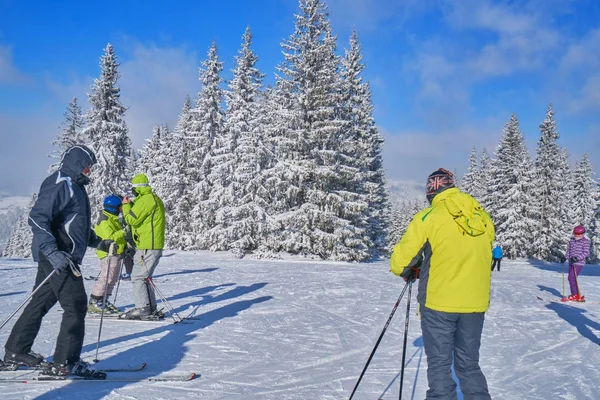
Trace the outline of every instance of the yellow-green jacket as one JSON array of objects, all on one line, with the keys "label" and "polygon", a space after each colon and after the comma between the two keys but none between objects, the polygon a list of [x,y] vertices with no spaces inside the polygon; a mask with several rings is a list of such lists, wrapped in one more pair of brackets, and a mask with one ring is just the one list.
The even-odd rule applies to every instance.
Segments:
[{"label": "yellow-green jacket", "polygon": [[131,226],[133,239],[138,250],[156,250],[163,249],[164,245],[165,221],[165,209],[162,201],[152,190],[150,186],[136,188],[137,195],[134,203],[123,204],[123,214],[126,223]]},{"label": "yellow-green jacket", "polygon": [[[103,211],[102,215],[100,216],[98,224],[94,228],[96,235],[100,237],[103,240],[110,239],[114,241],[118,246],[116,253],[119,254],[123,253],[126,245],[125,236],[125,232],[117,216],[107,212]],[[99,259],[105,258],[108,254],[106,251],[96,250],[96,253]]]},{"label": "yellow-green jacket", "polygon": [[444,191],[434,197],[431,206],[417,213],[410,223],[405,234],[393,250],[391,261],[391,271],[398,276],[406,266],[415,265],[422,252],[424,257],[419,280],[419,292],[417,298],[420,305],[437,311],[461,313],[484,312],[489,308],[491,277],[492,246],[495,236],[495,228],[489,215],[473,197],[453,187]]}]

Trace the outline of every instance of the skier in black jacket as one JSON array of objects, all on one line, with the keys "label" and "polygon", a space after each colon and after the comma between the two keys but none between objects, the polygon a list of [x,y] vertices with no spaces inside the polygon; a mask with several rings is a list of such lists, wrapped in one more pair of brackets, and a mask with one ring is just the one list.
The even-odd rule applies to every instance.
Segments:
[{"label": "skier in black jacket", "polygon": [[[88,364],[80,360],[85,331],[84,321],[87,309],[87,297],[79,268],[88,246],[106,248],[111,243],[101,242],[91,227],[91,217],[89,200],[85,187],[89,182],[90,168],[97,162],[94,154],[87,146],[77,145],[68,149],[63,155],[59,169],[44,180],[40,188],[37,200],[29,215],[29,224],[33,231],[32,254],[34,259],[38,264],[35,286],[37,287],[53,270],[57,271],[33,296],[13,328],[5,346],[4,363],[41,368],[43,373],[54,375],[64,375],[73,374],[82,376],[102,378],[103,373],[89,369]],[[33,343],[39,331],[43,317],[58,301],[64,311],[52,364],[43,362],[43,357],[31,351]]]}]

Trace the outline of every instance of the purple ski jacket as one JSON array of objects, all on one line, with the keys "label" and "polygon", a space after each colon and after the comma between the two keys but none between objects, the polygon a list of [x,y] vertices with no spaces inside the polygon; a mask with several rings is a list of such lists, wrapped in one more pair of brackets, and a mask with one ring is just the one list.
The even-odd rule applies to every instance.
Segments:
[{"label": "purple ski jacket", "polygon": [[573,236],[569,242],[567,251],[565,257],[567,261],[572,257],[577,257],[577,262],[572,265],[583,266],[587,257],[589,256],[590,252],[590,242],[588,238],[584,237],[578,240],[576,240]]}]

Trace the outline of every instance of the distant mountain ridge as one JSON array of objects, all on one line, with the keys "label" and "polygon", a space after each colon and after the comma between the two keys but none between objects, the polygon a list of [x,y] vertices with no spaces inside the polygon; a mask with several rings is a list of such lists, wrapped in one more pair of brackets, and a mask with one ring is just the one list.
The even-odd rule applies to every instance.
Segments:
[{"label": "distant mountain ridge", "polygon": [[387,185],[389,189],[390,196],[390,200],[393,204],[398,203],[403,201],[420,200],[425,200],[425,185],[419,182],[410,180],[388,180]]}]

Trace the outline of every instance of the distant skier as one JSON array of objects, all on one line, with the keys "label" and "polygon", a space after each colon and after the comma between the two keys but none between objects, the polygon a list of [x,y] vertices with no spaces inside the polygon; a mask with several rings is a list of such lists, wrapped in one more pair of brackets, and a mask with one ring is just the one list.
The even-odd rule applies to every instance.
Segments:
[{"label": "distant skier", "polygon": [[492,269],[492,272],[497,265],[497,271],[501,271],[500,270],[501,261],[503,257],[503,252],[500,246],[496,245],[492,251],[492,262],[491,271]]},{"label": "distant skier", "polygon": [[[38,197],[29,215],[29,224],[33,230],[32,255],[38,266],[35,284],[39,289],[33,296],[14,326],[6,342],[4,363],[16,365],[42,368],[44,374],[62,376],[71,374],[91,378],[103,378],[107,374],[90,368],[88,364],[80,359],[85,332],[85,321],[87,298],[81,273],[80,266],[88,246],[95,247],[104,244],[107,249],[110,243],[100,241],[92,229],[89,199],[85,187],[90,181],[89,175],[96,160],[94,153],[86,146],[76,145],[68,149],[63,155],[59,169],[44,180],[40,188]],[[63,313],[53,358],[53,364],[44,363],[44,358],[32,351],[32,346],[41,326],[43,318],[58,301],[62,305]],[[39,286],[53,271],[57,271],[43,286]]]},{"label": "distant skier", "polygon": [[100,266],[101,270],[99,278],[92,287],[88,309],[88,313],[101,313],[104,307],[104,313],[111,314],[118,314],[119,311],[108,299],[111,295],[115,285],[118,280],[122,265],[122,255],[127,246],[125,240],[126,231],[121,224],[118,217],[122,207],[122,202],[120,197],[112,195],[105,198],[103,204],[103,211],[95,228],[96,234],[103,239],[108,239],[113,240],[114,244],[108,252],[99,249],[95,250],[100,261]]},{"label": "distant skier", "polygon": [[[479,354],[484,318],[490,302],[491,272],[489,268],[492,256],[491,251],[495,236],[495,228],[489,215],[473,197],[456,188],[454,176],[450,171],[441,168],[429,175],[427,182],[427,198],[431,205],[414,216],[400,242],[394,247],[390,262],[392,272],[408,281],[414,281],[420,277],[417,300],[420,306],[423,342],[428,364],[427,375],[429,386],[426,399],[456,399],[456,384],[452,376],[451,370],[452,364],[465,399],[490,399],[487,383],[479,364]],[[420,268],[419,263],[422,253],[424,257]]]},{"label": "distant skier", "polygon": [[570,287],[571,295],[562,298],[561,301],[565,302],[570,301],[581,302],[585,302],[585,296],[582,296],[580,290],[579,290],[578,277],[590,253],[590,240],[584,236],[586,231],[584,227],[578,224],[573,231],[573,237],[570,239],[565,257],[569,264],[569,268],[568,279]]}]

